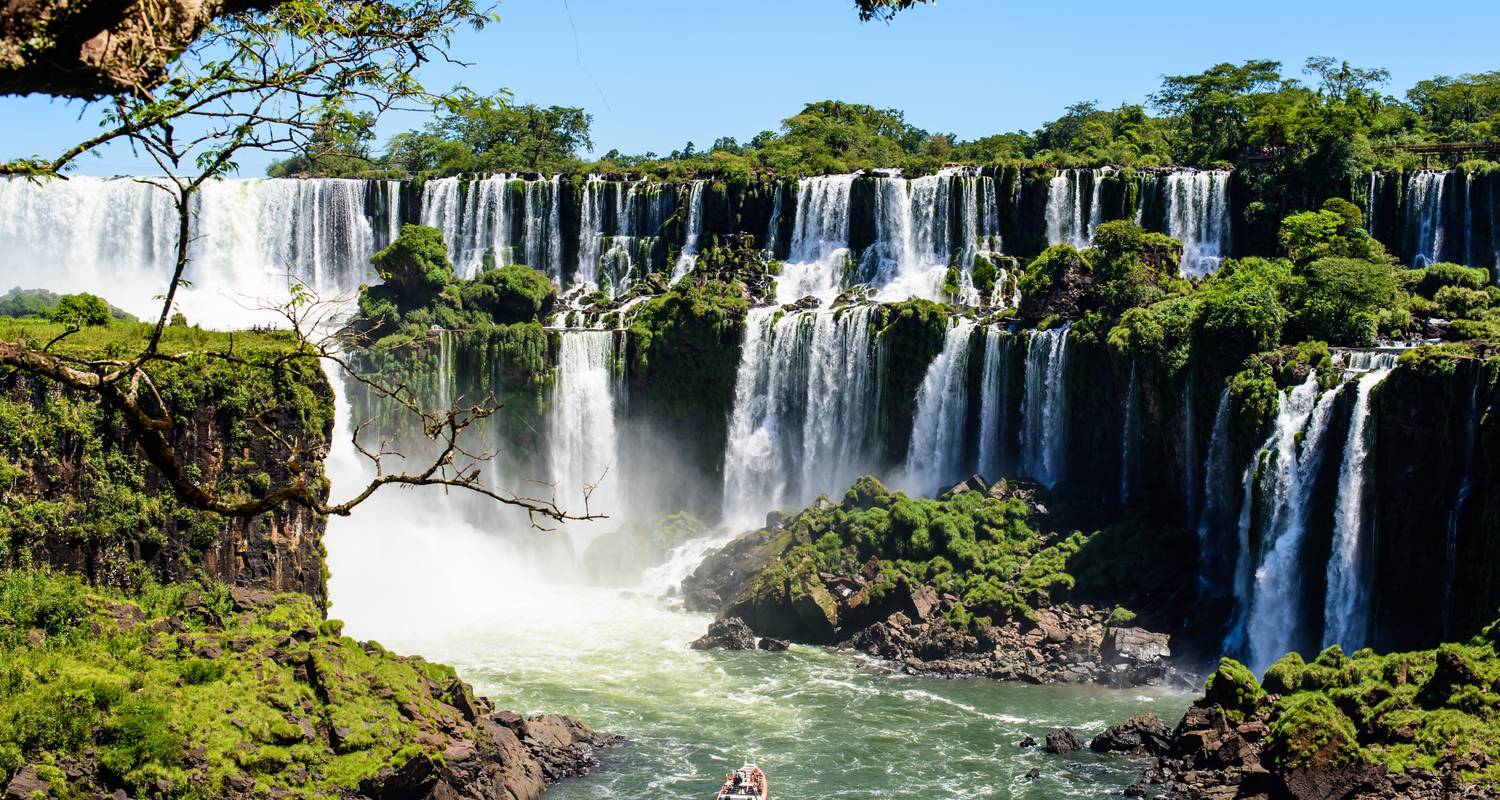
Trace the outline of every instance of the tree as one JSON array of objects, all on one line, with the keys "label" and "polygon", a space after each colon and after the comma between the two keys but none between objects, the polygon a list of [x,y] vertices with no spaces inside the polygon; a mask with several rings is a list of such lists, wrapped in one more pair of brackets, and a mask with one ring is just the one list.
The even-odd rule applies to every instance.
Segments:
[{"label": "tree", "polygon": [[1173,138],[1173,150],[1180,163],[1205,164],[1233,159],[1250,143],[1250,122],[1269,94],[1286,85],[1280,74],[1280,62],[1269,60],[1251,60],[1239,65],[1222,63],[1195,75],[1164,77],[1161,90],[1149,96],[1153,105],[1175,119],[1177,131]]},{"label": "tree", "polygon": [[[376,477],[342,503],[322,496],[314,446],[288,442],[287,481],[249,498],[204,482],[177,457],[169,435],[176,423],[154,395],[153,370],[184,358],[160,350],[161,335],[175,311],[175,298],[192,257],[190,223],[201,187],[234,169],[237,156],[249,150],[300,154],[317,153],[329,140],[329,120],[352,120],[393,108],[446,103],[454,98],[429,92],[411,75],[422,62],[445,56],[449,37],[460,28],[482,26],[490,18],[470,0],[285,0],[264,11],[244,11],[224,17],[174,62],[156,90],[141,88],[109,99],[103,131],[49,159],[13,162],[0,166],[0,173],[53,180],[83,155],[109,142],[126,142],[153,161],[165,177],[150,184],[169,194],[176,212],[175,253],[171,275],[165,275],[161,311],[145,344],[136,353],[83,360],[63,357],[26,341],[0,342],[0,365],[54,381],[121,414],[132,437],[177,496],[190,508],[231,516],[251,516],[293,503],[323,515],[345,515],[385,485],[447,485],[473,492],[525,510],[534,520],[592,518],[584,497],[584,514],[568,514],[554,498],[522,497],[490,489],[479,475],[488,455],[467,453],[460,444],[461,433],[495,411],[491,402],[434,411],[424,410],[407,387],[382,385],[361,376],[343,356],[348,342],[330,329],[329,310],[293,281],[290,301],[278,305],[297,342],[289,351],[254,362],[231,351],[196,352],[195,357],[227,360],[253,368],[275,370],[294,359],[323,358],[422,419],[422,429],[439,445],[432,461],[405,472],[382,469],[388,451],[363,445],[357,425],[353,445],[374,464]],[[281,432],[266,426],[268,437]]]},{"label": "tree", "polygon": [[483,97],[458,89],[442,103],[446,112],[423,129],[394,137],[384,160],[409,175],[450,175],[464,172],[527,171],[547,172],[561,170],[576,162],[579,151],[593,147],[590,133],[592,118],[580,108],[510,104],[507,92]]},{"label": "tree", "polygon": [[934,0],[855,0],[861,20],[868,21],[875,19],[889,20],[897,13],[923,3],[931,2]]}]

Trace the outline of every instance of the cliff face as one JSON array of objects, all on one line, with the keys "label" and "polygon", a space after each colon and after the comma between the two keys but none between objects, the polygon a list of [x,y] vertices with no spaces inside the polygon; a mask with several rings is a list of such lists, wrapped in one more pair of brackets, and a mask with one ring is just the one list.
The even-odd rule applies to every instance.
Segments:
[{"label": "cliff face", "polygon": [[[244,588],[301,592],[325,602],[322,536],[326,520],[292,504],[249,518],[229,518],[198,512],[181,505],[125,432],[123,421],[85,396],[16,372],[0,378],[0,412],[8,423],[0,438],[0,470],[8,480],[0,501],[0,565],[49,564],[78,571],[100,586],[132,587],[148,576],[170,583],[203,575]],[[332,391],[315,363],[267,382],[221,363],[175,366],[156,378],[175,423],[171,444],[204,482],[251,495],[286,481],[290,442],[308,447],[319,462],[325,456],[332,427]],[[253,393],[271,401],[268,405],[250,402]]]}]

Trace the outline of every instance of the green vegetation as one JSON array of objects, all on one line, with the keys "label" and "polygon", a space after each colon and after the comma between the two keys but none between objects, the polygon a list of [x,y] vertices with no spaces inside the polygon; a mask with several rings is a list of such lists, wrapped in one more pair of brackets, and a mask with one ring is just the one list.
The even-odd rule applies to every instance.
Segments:
[{"label": "green vegetation", "polygon": [[293,595],[246,599],[217,584],[144,585],[128,596],[87,586],[79,578],[39,571],[0,570],[0,785],[27,764],[52,782],[55,797],[104,796],[117,787],[136,797],[210,800],[230,793],[313,798],[348,793],[383,770],[419,755],[440,759],[442,735],[473,735],[454,700],[469,691],[448,667],[393,655],[376,645],[339,636],[340,623],[324,620],[309,596]]},{"label": "green vegetation", "polygon": [[[1500,743],[1500,625],[1498,621],[1469,642],[1445,644],[1434,650],[1378,655],[1367,649],[1349,656],[1335,645],[1307,664],[1298,653],[1288,654],[1269,668],[1261,686],[1243,666],[1226,658],[1209,682],[1207,701],[1237,714],[1265,719],[1270,725],[1267,755],[1281,766],[1337,766],[1353,763],[1374,763],[1396,772],[1409,767],[1440,771],[1437,764],[1449,756],[1492,755]],[[1500,786],[1500,766],[1489,760],[1480,772],[1462,777]]]},{"label": "green vegetation", "polygon": [[[1101,552],[1086,553],[1092,541],[1105,534],[1043,534],[1027,521],[1032,511],[1022,499],[1000,499],[976,490],[951,492],[937,499],[915,498],[891,491],[871,476],[858,478],[838,504],[817,504],[785,520],[783,548],[771,566],[757,577],[751,594],[775,594],[784,586],[803,586],[802,573],[823,572],[853,576],[871,556],[880,561],[883,584],[876,589],[876,598],[905,582],[923,584],[958,597],[968,619],[982,621],[1014,615],[1032,616],[1039,598],[1055,604],[1068,600],[1079,586],[1075,572],[1096,574]],[[1123,625],[1135,619],[1129,610],[1115,610]]]},{"label": "green vegetation", "polygon": [[[95,581],[134,586],[149,574],[134,554],[155,552],[171,541],[173,545],[157,563],[157,578],[195,573],[198,560],[228,523],[223,517],[189,509],[170,491],[131,440],[123,415],[87,396],[61,389],[46,379],[14,372],[0,380],[0,475],[6,488],[0,499],[0,565],[28,564],[39,547],[64,548],[88,563]],[[151,374],[155,390],[186,441],[212,427],[224,456],[205,450],[187,456],[196,475],[231,497],[258,497],[269,488],[271,474],[285,469],[282,446],[267,440],[261,425],[274,426],[284,438],[315,454],[325,450],[333,419],[331,391],[314,357],[292,357],[299,345],[291,332],[223,333],[172,325],[164,330],[161,346],[164,359],[154,363]],[[151,331],[151,325],[119,322],[76,329],[43,318],[0,319],[0,340],[41,345],[73,330],[53,346],[53,352],[79,359],[115,358],[136,352]],[[213,353],[234,353],[235,359],[216,357]]]},{"label": "green vegetation", "polygon": [[471,281],[455,277],[441,233],[433,227],[405,224],[396,240],[372,259],[385,283],[360,288],[358,324],[373,337],[385,337],[382,346],[393,346],[424,338],[433,327],[445,330],[482,330],[493,326],[541,322],[556,301],[556,288],[544,274],[520,264],[486,268]]},{"label": "green vegetation", "polygon": [[[315,132],[315,157],[300,156],[272,167],[273,174],[437,176],[477,172],[636,172],[670,178],[702,173],[739,178],[767,170],[787,177],[894,166],[919,175],[951,163],[1048,167],[1114,165],[1145,168],[1175,165],[1242,167],[1251,193],[1250,222],[1274,240],[1275,225],[1286,214],[1313,208],[1325,198],[1346,195],[1348,180],[1376,166],[1406,166],[1399,156],[1375,156],[1372,146],[1492,139],[1500,128],[1500,72],[1421,80],[1402,100],[1382,92],[1389,73],[1319,56],[1305,61],[1299,77],[1286,75],[1281,62],[1260,60],[1215,65],[1199,73],[1164,77],[1160,89],[1140,102],[1102,110],[1095,102],[1076,102],[1034,132],[999,133],[967,141],[912,125],[901,111],[833,100],[815,101],[781,122],[779,130],[763,130],[744,142],[724,135],[705,148],[690,142],[669,154],[608,152],[589,164],[580,153],[590,147],[590,116],[581,109],[512,104],[504,95],[485,97],[455,92],[441,116],[422,130],[395,135],[381,155],[372,152],[372,118],[340,112],[327,117]],[[860,3],[864,17],[883,16],[913,3],[909,0]]]}]

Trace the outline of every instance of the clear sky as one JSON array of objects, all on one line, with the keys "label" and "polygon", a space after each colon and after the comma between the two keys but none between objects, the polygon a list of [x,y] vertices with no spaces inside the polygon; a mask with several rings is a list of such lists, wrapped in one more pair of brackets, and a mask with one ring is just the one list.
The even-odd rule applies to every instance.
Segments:
[{"label": "clear sky", "polygon": [[[1493,37],[1500,28],[1500,1],[1442,0],[1429,6],[1391,0],[1163,0],[1156,2],[946,0],[902,14],[891,24],[859,23],[849,0],[508,0],[497,7],[501,22],[457,38],[453,54],[472,66],[433,65],[422,76],[433,87],[463,83],[480,93],[508,87],[520,102],[582,106],[593,114],[596,151],[668,153],[691,140],[701,148],[723,134],[746,140],[817,99],[840,99],[902,109],[911,124],[968,138],[1004,131],[1035,128],[1077,100],[1096,100],[1106,107],[1143,100],[1164,75],[1197,72],[1217,62],[1278,58],[1295,74],[1309,55],[1326,55],[1391,70],[1390,92],[1401,95],[1416,79],[1500,68]],[[55,152],[94,130],[90,111],[79,104],[32,98],[0,98],[0,159]],[[151,171],[123,150],[80,163],[81,173],[110,174]],[[382,137],[423,123],[421,117],[389,117],[380,127]],[[241,174],[262,174],[266,160],[244,159]]]}]

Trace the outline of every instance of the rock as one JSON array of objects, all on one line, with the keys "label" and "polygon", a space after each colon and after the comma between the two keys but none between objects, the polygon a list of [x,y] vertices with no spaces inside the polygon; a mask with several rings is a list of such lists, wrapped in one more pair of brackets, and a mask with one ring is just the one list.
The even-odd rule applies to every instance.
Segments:
[{"label": "rock", "polygon": [[1018,744],[1018,747],[1023,748],[1029,748],[1036,747],[1037,743],[1035,739],[1028,735],[1023,738]]},{"label": "rock", "polygon": [[274,606],[275,602],[274,594],[268,590],[251,589],[233,585],[230,589],[230,596],[234,609],[238,611],[250,611]]},{"label": "rock", "polygon": [[937,613],[940,608],[940,599],[937,593],[929,587],[922,585],[915,585],[910,592],[907,606],[905,610],[910,618],[917,621],[927,620]]},{"label": "rock", "polygon": [[1061,727],[1048,732],[1042,749],[1046,752],[1061,755],[1065,755],[1081,750],[1084,745],[1071,728]]},{"label": "rock", "polygon": [[1025,779],[1029,781],[1036,781],[1040,776],[1040,769],[1033,767],[1025,773]]},{"label": "rock", "polygon": [[755,650],[756,642],[754,631],[739,617],[729,617],[724,619],[716,620],[710,624],[707,634],[689,645],[696,650],[719,649],[741,651]]},{"label": "rock", "polygon": [[971,491],[982,493],[988,493],[989,487],[982,476],[978,475],[973,475],[968,479],[955,485],[942,494],[941,497],[946,497]]},{"label": "rock", "polygon": [[30,800],[34,795],[47,796],[49,789],[49,784],[39,776],[35,769],[28,765],[19,770],[5,786],[4,800]]},{"label": "rock", "polygon": [[1158,663],[1171,657],[1170,636],[1153,632],[1140,628],[1110,628],[1106,633],[1101,648],[1101,654],[1107,663],[1127,663],[1134,666]]},{"label": "rock", "polygon": [[767,637],[761,639],[758,644],[758,649],[771,652],[782,652],[789,649],[789,642],[784,640]]},{"label": "rock", "polygon": [[1161,756],[1170,752],[1175,741],[1172,732],[1155,714],[1148,713],[1132,717],[1123,723],[1109,728],[1090,742],[1090,750],[1101,753],[1120,753],[1138,756],[1142,755]]}]

